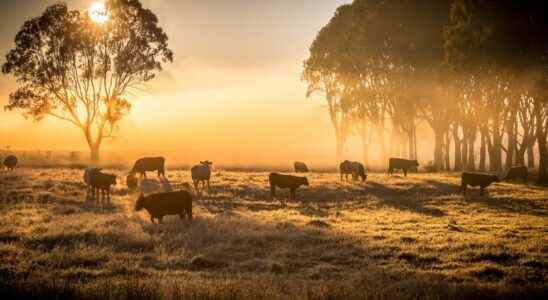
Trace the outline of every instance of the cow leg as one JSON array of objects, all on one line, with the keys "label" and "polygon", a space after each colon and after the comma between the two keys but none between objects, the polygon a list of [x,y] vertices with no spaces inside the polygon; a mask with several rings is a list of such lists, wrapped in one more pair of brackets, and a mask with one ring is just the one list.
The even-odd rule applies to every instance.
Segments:
[{"label": "cow leg", "polygon": [[466,184],[462,184],[461,186],[461,190],[463,193],[463,195],[466,195],[467,187],[467,185]]},{"label": "cow leg", "polygon": [[408,169],[403,169],[404,175],[405,178],[407,175]]},{"label": "cow leg", "polygon": [[185,214],[186,213],[183,212],[179,213],[179,216],[181,220],[184,220],[185,218]]},{"label": "cow leg", "polygon": [[207,191],[209,195],[210,189],[210,179],[207,179]]},{"label": "cow leg", "polygon": [[480,189],[480,196],[483,196],[484,194],[484,188],[486,187],[481,186]]},{"label": "cow leg", "polygon": [[163,216],[159,216],[158,219],[159,224],[162,224],[163,220]]},{"label": "cow leg", "polygon": [[343,174],[341,171],[340,176],[340,180],[343,181]]},{"label": "cow leg", "polygon": [[192,220],[193,218],[192,210],[192,206],[190,206],[186,211],[187,216],[189,220]]},{"label": "cow leg", "polygon": [[290,198],[291,200],[295,200],[295,188],[291,188],[290,191]]},{"label": "cow leg", "polygon": [[151,222],[154,223],[155,223],[155,222],[154,218],[155,219],[151,214],[150,218]]},{"label": "cow leg", "polygon": [[276,188],[274,184],[271,184],[270,186],[271,194],[271,198],[274,199],[275,197],[275,192]]}]

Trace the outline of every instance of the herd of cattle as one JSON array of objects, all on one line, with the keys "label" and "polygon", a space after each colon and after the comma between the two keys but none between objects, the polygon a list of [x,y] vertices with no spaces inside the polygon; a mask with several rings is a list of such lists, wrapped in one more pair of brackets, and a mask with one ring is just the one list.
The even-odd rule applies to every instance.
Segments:
[{"label": "herd of cattle", "polygon": [[[192,219],[192,194],[186,190],[179,190],[152,194],[145,196],[141,193],[136,203],[136,210],[144,209],[149,212],[152,223],[156,220],[161,223],[164,216],[169,215],[179,215],[181,219],[187,218]],[[84,171],[83,180],[86,186],[86,199],[93,200],[110,201],[110,187],[116,184],[116,175],[103,172],[101,168],[87,167]],[[125,179],[129,190],[137,190],[140,180],[136,177],[138,173],[140,178],[146,178],[146,172],[157,172],[159,178],[167,182],[165,175],[165,159],[161,157],[145,157],[137,160]],[[294,200],[296,191],[301,186],[308,186],[309,182],[307,177],[296,176],[277,173],[270,173],[268,177],[272,198],[276,197],[276,188],[289,189],[290,193],[290,199]],[[480,195],[484,194],[484,189],[494,182],[500,182],[499,176],[493,174],[474,172],[463,172],[461,176],[461,185],[459,191],[466,195],[467,186],[480,187]],[[191,175],[195,191],[198,197],[203,189],[209,192],[212,162],[205,160],[191,168]],[[360,162],[346,160],[339,164],[340,179],[348,181],[348,174],[355,181],[360,180],[365,181],[367,176],[365,167]],[[408,170],[415,170],[419,165],[418,161],[398,158],[389,158],[388,174],[392,175],[396,170],[401,170],[406,178]],[[524,166],[517,166],[509,169],[503,180],[512,180],[521,179],[526,183],[528,179],[528,169]],[[9,155],[3,161],[2,165],[8,170],[14,170],[18,160],[14,155]],[[294,169],[295,173],[306,173],[310,171],[306,164],[302,162],[294,162]]]}]

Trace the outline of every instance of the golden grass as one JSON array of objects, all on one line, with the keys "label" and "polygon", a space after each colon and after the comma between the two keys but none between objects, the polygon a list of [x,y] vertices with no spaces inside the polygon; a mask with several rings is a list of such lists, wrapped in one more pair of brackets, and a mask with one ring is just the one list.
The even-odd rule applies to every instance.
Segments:
[{"label": "golden grass", "polygon": [[[413,174],[406,178],[371,173],[366,183],[341,183],[336,174],[309,174],[310,187],[297,190],[297,201],[289,201],[285,207],[270,199],[266,173],[214,172],[210,197],[195,200],[194,221],[182,221],[177,217],[166,217],[163,225],[151,224],[146,212],[134,212],[133,207],[136,198],[120,183],[115,187],[112,205],[103,206],[85,201],[81,170],[65,169],[20,169],[13,173],[0,173],[0,288],[15,297],[37,298],[136,299],[156,298],[183,299],[307,298],[312,299],[363,298],[367,299],[422,298],[542,298],[547,291],[548,265],[548,227],[547,192],[545,188],[505,183],[496,184],[488,188],[489,195],[481,198],[477,189],[470,189],[466,198],[458,193],[459,178],[453,174]],[[168,172],[170,181],[178,183],[191,181],[189,171]],[[288,198],[288,191],[281,190],[279,196]],[[113,171],[123,178],[124,172]]]}]

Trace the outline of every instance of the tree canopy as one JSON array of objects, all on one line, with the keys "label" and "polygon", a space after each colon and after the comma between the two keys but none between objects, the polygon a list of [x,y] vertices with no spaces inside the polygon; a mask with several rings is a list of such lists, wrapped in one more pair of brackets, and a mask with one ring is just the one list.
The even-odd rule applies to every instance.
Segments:
[{"label": "tree canopy", "polygon": [[57,3],[47,8],[42,15],[26,21],[15,37],[15,47],[9,51],[2,67],[2,73],[14,75],[19,87],[10,94],[9,102],[5,108],[9,110],[17,109],[37,121],[49,116],[69,122],[81,129],[90,148],[92,160],[97,160],[101,143],[104,138],[111,136],[119,120],[131,110],[128,92],[154,77],[162,68],[162,64],[173,61],[173,53],[168,47],[168,37],[158,24],[158,19],[154,13],[143,7],[138,0],[110,0],[105,3],[109,19],[103,23],[95,23],[86,11],[70,10],[65,3]]}]

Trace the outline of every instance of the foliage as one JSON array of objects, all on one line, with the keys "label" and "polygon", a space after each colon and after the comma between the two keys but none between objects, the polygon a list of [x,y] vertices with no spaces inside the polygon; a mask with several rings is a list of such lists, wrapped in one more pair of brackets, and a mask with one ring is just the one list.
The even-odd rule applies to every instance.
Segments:
[{"label": "foliage", "polygon": [[172,62],[173,55],[167,44],[167,36],[158,24],[158,19],[150,10],[143,8],[139,0],[111,0],[106,2],[108,20],[104,23],[94,23],[86,11],[69,10],[65,3],[57,3],[47,8],[42,15],[26,21],[15,37],[15,47],[8,52],[2,71],[15,77],[19,85],[16,91],[12,92],[6,110],[21,109],[25,115],[38,121],[47,116],[52,116],[69,122],[81,129],[92,152],[92,156],[96,155],[103,138],[109,137],[122,117],[129,112],[131,105],[128,99],[130,89],[136,88],[141,84],[152,79],[162,68],[162,63]]}]

